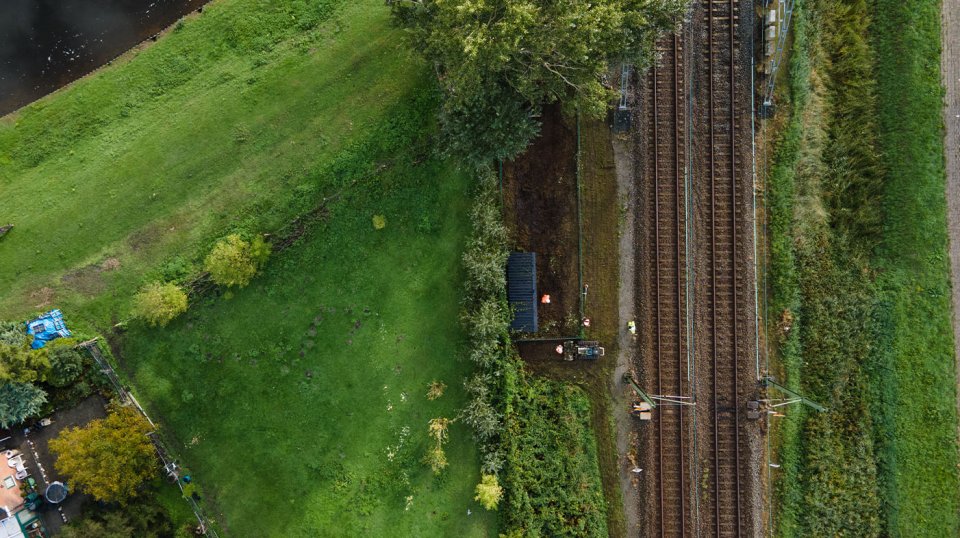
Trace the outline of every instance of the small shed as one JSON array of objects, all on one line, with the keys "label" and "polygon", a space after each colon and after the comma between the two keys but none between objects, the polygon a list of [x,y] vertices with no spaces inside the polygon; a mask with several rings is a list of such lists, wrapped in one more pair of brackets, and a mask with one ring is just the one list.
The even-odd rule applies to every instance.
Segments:
[{"label": "small shed", "polygon": [[538,331],[536,256],[534,252],[514,252],[509,255],[507,263],[507,293],[509,303],[514,315],[511,325],[511,330],[521,332],[534,332]]}]

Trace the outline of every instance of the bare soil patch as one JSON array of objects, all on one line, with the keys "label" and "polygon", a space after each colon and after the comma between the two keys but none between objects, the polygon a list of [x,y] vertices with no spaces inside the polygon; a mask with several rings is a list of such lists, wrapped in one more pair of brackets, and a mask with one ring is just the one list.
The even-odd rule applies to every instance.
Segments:
[{"label": "bare soil patch", "polygon": [[[503,188],[505,219],[513,234],[514,247],[520,250],[535,252],[537,256],[537,277],[538,295],[550,294],[550,304],[539,304],[540,330],[538,336],[567,336],[577,334],[579,318],[578,240],[576,174],[576,129],[572,119],[564,119],[557,105],[544,108],[540,135],[522,156],[512,162],[503,164]],[[539,346],[530,351],[540,359]]]},{"label": "bare soil patch", "polygon": [[101,274],[103,269],[98,265],[89,265],[84,267],[70,272],[64,275],[61,279],[62,283],[79,293],[89,296],[95,296],[105,291],[106,287],[106,283]]},{"label": "bare soil patch", "polygon": [[[942,43],[941,70],[946,92],[944,104],[947,214],[949,230],[949,249],[951,268],[954,339],[956,360],[960,361],[960,0],[943,0],[941,8],[941,29]],[[957,383],[960,387],[960,365],[957,367]],[[958,391],[957,410],[960,415],[960,391]]]}]

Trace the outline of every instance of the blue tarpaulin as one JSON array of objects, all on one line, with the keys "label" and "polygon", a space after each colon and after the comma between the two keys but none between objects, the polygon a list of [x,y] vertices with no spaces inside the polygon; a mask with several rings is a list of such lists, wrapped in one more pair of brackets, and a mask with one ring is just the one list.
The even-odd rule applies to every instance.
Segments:
[{"label": "blue tarpaulin", "polygon": [[67,328],[64,322],[62,313],[59,309],[55,309],[27,323],[27,334],[34,337],[30,348],[37,349],[44,347],[48,341],[61,337],[68,337],[72,334]]}]

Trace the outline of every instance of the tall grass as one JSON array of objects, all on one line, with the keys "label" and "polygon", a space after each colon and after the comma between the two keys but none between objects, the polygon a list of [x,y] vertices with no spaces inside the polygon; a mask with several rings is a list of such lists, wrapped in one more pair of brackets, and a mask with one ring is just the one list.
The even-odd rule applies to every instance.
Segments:
[{"label": "tall grass", "polygon": [[939,91],[937,15],[935,3],[817,0],[798,8],[793,61],[791,66],[789,118],[779,142],[769,184],[772,314],[783,320],[775,337],[787,382],[832,408],[822,415],[793,409],[780,425],[782,471],[777,488],[777,533],[783,536],[955,536],[957,532],[957,467],[954,368],[949,320]]}]

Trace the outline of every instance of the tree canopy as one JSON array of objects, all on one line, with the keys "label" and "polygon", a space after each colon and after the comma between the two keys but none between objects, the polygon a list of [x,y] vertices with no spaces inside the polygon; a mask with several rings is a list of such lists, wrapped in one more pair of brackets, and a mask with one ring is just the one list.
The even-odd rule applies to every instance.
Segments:
[{"label": "tree canopy", "polygon": [[116,507],[101,511],[94,507],[87,508],[81,519],[71,521],[61,529],[59,536],[63,538],[128,538],[132,537],[145,538],[165,538],[174,536],[174,526],[163,507],[158,504],[154,498],[148,502],[139,502],[118,508]]},{"label": "tree canopy", "polygon": [[188,309],[188,299],[186,293],[178,286],[172,283],[166,283],[152,282],[141,289],[135,296],[133,312],[134,316],[147,322],[152,326],[164,326],[177,316]]},{"label": "tree canopy", "polygon": [[37,381],[45,381],[51,367],[47,350],[43,349],[34,350],[24,345],[19,346],[0,343],[0,382],[6,382],[29,383]]},{"label": "tree canopy", "polygon": [[101,502],[124,502],[136,496],[138,487],[156,474],[156,458],[151,440],[147,435],[152,429],[148,421],[136,411],[128,407],[121,407],[112,410],[107,418],[93,421],[84,427],[66,429],[49,442],[50,451],[58,457],[55,463],[56,470],[65,475],[82,490]]},{"label": "tree canopy", "polygon": [[250,243],[235,233],[217,243],[205,260],[204,267],[210,273],[212,278],[217,284],[229,287],[235,286],[245,287],[265,263],[270,253],[270,247],[261,236],[256,236]]},{"label": "tree canopy", "polygon": [[66,387],[82,375],[85,367],[84,358],[75,347],[73,339],[58,339],[47,345],[48,354],[50,363],[50,370],[47,376],[47,383],[54,387]]},{"label": "tree canopy", "polygon": [[20,424],[27,418],[38,414],[47,400],[45,391],[30,383],[5,383],[0,386],[0,427],[7,428]]},{"label": "tree canopy", "polygon": [[536,118],[542,104],[559,102],[569,109],[577,108],[594,117],[603,116],[615,92],[605,81],[612,62],[646,63],[658,32],[676,25],[686,3],[682,0],[398,0],[393,7],[395,19],[410,30],[413,44],[433,64],[445,97],[440,120],[451,150],[477,162],[510,158],[520,153],[540,128]]}]

